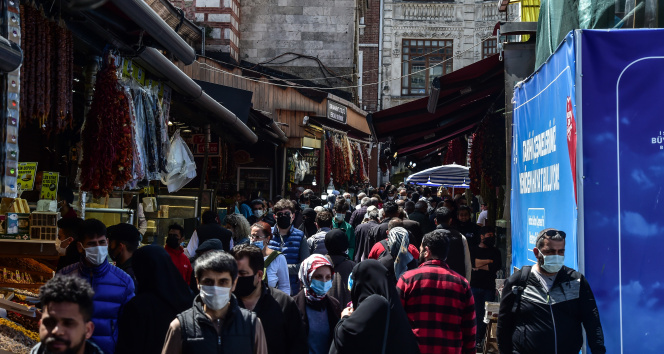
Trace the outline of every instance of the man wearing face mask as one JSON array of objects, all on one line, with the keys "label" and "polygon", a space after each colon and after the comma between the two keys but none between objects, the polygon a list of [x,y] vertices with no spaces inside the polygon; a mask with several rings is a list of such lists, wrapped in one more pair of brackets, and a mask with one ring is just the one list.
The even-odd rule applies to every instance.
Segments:
[{"label": "man wearing face mask", "polygon": [[[346,191],[343,195],[343,199],[344,198],[346,203],[348,206],[348,212],[352,213],[351,214],[351,216],[353,211],[354,213],[355,207],[352,205],[351,200],[351,194],[347,192]],[[347,221],[349,221],[348,219]]]},{"label": "man wearing face mask", "polygon": [[478,247],[480,243],[480,226],[475,223],[471,220],[471,208],[465,205],[459,207],[457,213],[457,217],[458,223],[456,223],[455,227],[461,234],[465,236],[468,243],[468,245],[471,250]]},{"label": "man wearing face mask", "polygon": [[494,302],[496,293],[496,274],[502,267],[502,260],[500,250],[495,247],[496,239],[493,229],[487,227],[483,227],[480,232],[481,242],[478,246],[470,250],[473,267],[472,270],[471,287],[475,301],[477,324],[477,338],[478,348],[483,340],[486,329],[486,325],[483,320],[485,312],[485,301]]},{"label": "man wearing face mask", "polygon": [[232,293],[237,286],[238,274],[238,266],[233,256],[225,252],[219,251],[211,251],[200,256],[195,263],[196,278],[199,285],[200,293],[195,299],[193,307],[179,314],[170,324],[161,354],[216,353],[239,353],[268,354],[267,346],[262,324],[256,314],[240,307],[236,298]]},{"label": "man wearing face mask", "polygon": [[172,261],[187,284],[189,286],[192,273],[192,269],[190,261],[184,253],[184,250],[181,244],[184,240],[183,233],[184,235],[184,228],[180,225],[176,223],[169,226],[168,235],[166,241],[165,249],[170,256]]},{"label": "man wearing face mask", "polygon": [[260,221],[263,221],[267,223],[272,227],[276,224],[276,221],[271,213],[268,212],[263,201],[259,199],[256,199],[251,202],[252,215],[247,219],[250,224],[254,224]]},{"label": "man wearing face mask", "polygon": [[111,226],[107,230],[107,236],[109,243],[109,255],[112,260],[116,262],[116,266],[126,272],[132,279],[135,283],[136,278],[133,270],[132,257],[140,242],[140,234],[137,228],[130,224],[123,223]]},{"label": "man wearing face mask", "polygon": [[106,227],[102,222],[96,219],[88,219],[81,222],[79,226],[77,247],[81,256],[81,261],[60,270],[59,274],[77,276],[84,279],[90,283],[95,293],[93,298],[94,308],[92,319],[95,329],[91,340],[96,344],[106,353],[114,353],[118,335],[117,321],[124,306],[134,295],[134,283],[130,276],[119,268],[110,264],[107,259],[108,253],[108,241],[106,237]]},{"label": "man wearing face mask", "polygon": [[270,241],[268,247],[273,250],[281,252],[286,258],[289,272],[291,295],[297,294],[299,288],[298,273],[301,262],[311,254],[303,232],[292,225],[295,217],[295,208],[291,201],[286,199],[282,199],[275,204],[274,208],[277,219],[277,223],[273,229],[273,237]]},{"label": "man wearing face mask", "polygon": [[76,263],[80,260],[80,255],[78,252],[76,237],[77,238],[76,232],[79,225],[83,220],[79,218],[62,218],[57,222],[58,230],[58,236],[55,243],[55,247],[60,256],[57,266],[56,271],[58,271],[69,265]]},{"label": "man wearing face mask", "polygon": [[497,336],[500,353],[579,353],[584,341],[582,330],[585,330],[588,346],[593,354],[606,354],[604,343],[603,332],[595,299],[589,284],[583,275],[576,271],[563,265],[565,252],[565,232],[554,229],[543,229],[538,235],[533,252],[538,262],[531,267],[526,265],[506,280],[502,294],[497,327],[498,331]]},{"label": "man wearing face mask", "polygon": [[237,298],[240,307],[255,312],[257,317],[261,320],[265,334],[269,354],[307,353],[306,343],[307,339],[305,329],[297,306],[292,298],[287,294],[266,284],[262,281],[265,264],[262,251],[257,246],[244,244],[233,247],[232,253],[236,260],[238,265],[239,276],[234,293]]},{"label": "man wearing face mask", "polygon": [[332,229],[340,229],[345,232],[349,242],[348,256],[353,260],[355,249],[355,232],[353,227],[349,223],[345,221],[345,216],[348,210],[348,205],[345,200],[339,199],[335,205],[334,211],[335,211],[334,217],[332,221]]}]

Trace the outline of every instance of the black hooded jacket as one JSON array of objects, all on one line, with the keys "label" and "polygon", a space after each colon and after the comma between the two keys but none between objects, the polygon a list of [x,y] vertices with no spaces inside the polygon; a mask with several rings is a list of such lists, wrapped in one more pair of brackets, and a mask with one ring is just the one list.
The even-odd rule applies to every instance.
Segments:
[{"label": "black hooded jacket", "polygon": [[330,354],[343,353],[420,353],[417,339],[413,333],[406,313],[403,308],[396,290],[396,286],[388,280],[387,269],[375,260],[365,260],[355,266],[352,273],[353,285],[351,291],[351,295],[354,311],[350,316],[344,316],[335,327],[333,343],[330,349]]},{"label": "black hooded jacket", "polygon": [[119,333],[116,352],[125,354],[134,353],[148,354],[161,352],[169,325],[177,315],[191,307],[193,296],[184,280],[173,263],[168,253],[161,246],[151,245],[139,248],[133,255],[133,266],[136,277],[136,296],[127,303],[118,322]]}]

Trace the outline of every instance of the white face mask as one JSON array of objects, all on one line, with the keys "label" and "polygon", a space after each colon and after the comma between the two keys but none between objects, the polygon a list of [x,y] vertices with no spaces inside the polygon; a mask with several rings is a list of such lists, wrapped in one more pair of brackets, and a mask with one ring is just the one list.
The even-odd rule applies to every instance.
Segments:
[{"label": "white face mask", "polygon": [[60,256],[64,256],[66,253],[66,248],[61,248],[61,243],[62,241],[57,237],[56,236],[55,243],[55,247],[57,251]]},{"label": "white face mask", "polygon": [[259,209],[255,210],[254,210],[253,214],[258,218],[260,218],[264,215],[264,211]]},{"label": "white face mask", "polygon": [[229,303],[230,299],[231,288],[223,287],[200,285],[200,294],[202,299],[206,306],[213,310],[219,310],[225,307]]},{"label": "white face mask", "polygon": [[101,265],[106,259],[108,255],[108,246],[96,246],[94,247],[90,247],[83,249],[85,250],[86,258],[89,262],[95,266]]},{"label": "white face mask", "polygon": [[544,264],[541,266],[546,272],[551,273],[556,273],[560,270],[564,263],[564,256],[556,255],[541,255],[543,256]]},{"label": "white face mask", "polygon": [[340,213],[336,213],[338,214],[335,214],[335,217],[338,222],[340,222],[344,220],[345,215]]}]

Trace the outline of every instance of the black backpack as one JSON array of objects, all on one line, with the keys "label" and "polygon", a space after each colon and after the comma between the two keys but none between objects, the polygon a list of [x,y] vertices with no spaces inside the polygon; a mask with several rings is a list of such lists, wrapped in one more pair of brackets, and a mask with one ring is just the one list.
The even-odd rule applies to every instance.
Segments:
[{"label": "black backpack", "polygon": [[521,269],[521,273],[518,282],[512,286],[512,293],[516,296],[512,309],[512,313],[516,313],[520,306],[521,299],[527,285],[527,280],[531,271],[532,266],[523,266]]}]

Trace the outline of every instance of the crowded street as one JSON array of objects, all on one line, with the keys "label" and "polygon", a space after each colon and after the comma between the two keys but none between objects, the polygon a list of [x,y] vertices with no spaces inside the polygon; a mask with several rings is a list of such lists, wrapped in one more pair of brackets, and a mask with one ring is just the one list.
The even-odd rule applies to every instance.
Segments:
[{"label": "crowded street", "polygon": [[656,238],[663,230],[664,144],[659,93],[664,92],[664,2],[647,0],[58,0],[0,0],[0,80],[2,143],[0,157],[0,354],[229,354],[494,354],[660,353],[664,347],[661,269],[664,265]]}]

